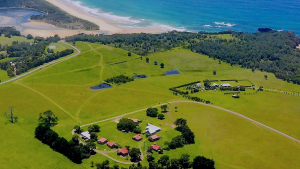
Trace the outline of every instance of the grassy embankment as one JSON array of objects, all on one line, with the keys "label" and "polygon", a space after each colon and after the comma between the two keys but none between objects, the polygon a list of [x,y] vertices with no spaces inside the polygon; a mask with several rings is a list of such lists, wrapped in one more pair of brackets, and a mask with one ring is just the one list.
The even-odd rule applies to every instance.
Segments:
[{"label": "grassy embankment", "polygon": [[[135,55],[128,57],[126,51],[101,45],[76,42],[76,46],[82,50],[82,54],[64,62],[48,67],[20,80],[0,87],[0,96],[8,96],[0,102],[1,112],[7,111],[8,106],[15,105],[15,113],[20,119],[17,125],[27,131],[25,136],[35,141],[27,143],[31,146],[24,146],[22,154],[18,153],[17,146],[12,151],[16,154],[11,159],[23,158],[33,151],[27,147],[34,146],[35,150],[46,149],[51,152],[43,153],[45,158],[53,156],[58,157],[52,160],[54,166],[59,161],[71,167],[78,165],[70,164],[69,160],[52,151],[49,147],[38,143],[33,137],[33,131],[37,125],[38,113],[51,109],[59,117],[59,124],[54,129],[59,135],[71,139],[71,131],[74,126],[101,120],[166,102],[185,99],[180,96],[174,96],[168,89],[172,87],[195,81],[207,79],[249,79],[257,86],[274,89],[280,89],[284,91],[300,91],[300,86],[294,85],[275,78],[273,74],[258,72],[254,73],[250,70],[233,67],[225,63],[219,64],[217,60],[182,49],[177,49],[149,56],[151,63],[145,63],[145,58],[132,60],[139,57]],[[193,156],[203,155],[214,159],[218,168],[255,168],[259,164],[265,168],[273,168],[274,165],[282,168],[299,165],[298,159],[290,159],[288,155],[299,153],[299,145],[281,136],[257,126],[240,118],[222,111],[194,104],[178,104],[179,111],[176,115],[173,111],[173,117],[182,117],[187,118],[190,126],[196,135],[196,144],[186,146],[180,149],[164,153],[173,157],[177,157],[185,151]],[[298,109],[300,97],[296,96],[269,92],[262,92],[255,95],[241,95],[241,99],[234,99],[220,91],[205,91],[197,93],[198,97],[211,101],[215,105],[236,111],[296,138],[300,138]],[[90,87],[98,84],[107,78],[122,74],[132,77],[135,73],[148,75],[148,79],[138,79],[133,82],[107,89],[96,91],[91,91]],[[99,136],[105,136],[115,128],[114,132],[120,134],[116,129],[116,122],[99,123],[101,130]],[[84,161],[83,166],[89,166],[89,161],[101,162],[106,158],[99,154]],[[165,71],[174,69],[180,70],[181,75],[166,76],[162,75]],[[131,135],[127,133],[128,141],[120,144],[134,144],[130,147],[140,146],[144,142],[136,143],[131,139]],[[145,111],[131,115],[132,118],[143,118]],[[7,136],[2,133],[0,137],[7,137],[7,140],[13,140],[14,136]],[[170,141],[176,133],[166,135]],[[41,155],[32,155],[31,159],[39,159]],[[162,69],[158,65],[163,62],[166,68]],[[217,76],[212,75],[213,70],[217,70]],[[153,65],[155,61],[159,62],[157,66]],[[268,74],[268,81],[263,77]],[[171,123],[170,119],[166,119],[167,123]],[[119,64],[112,63],[127,61]],[[8,163],[3,163],[5,168]],[[245,92],[253,92],[251,89]],[[154,155],[158,160],[158,154]],[[13,165],[21,165],[22,162]],[[116,139],[114,134],[112,140]]]}]

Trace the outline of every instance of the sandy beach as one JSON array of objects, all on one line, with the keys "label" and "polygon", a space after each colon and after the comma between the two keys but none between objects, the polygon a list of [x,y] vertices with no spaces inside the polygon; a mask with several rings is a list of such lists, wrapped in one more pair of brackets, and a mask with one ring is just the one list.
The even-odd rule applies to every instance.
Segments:
[{"label": "sandy beach", "polygon": [[160,27],[143,27],[135,28],[137,27],[129,28],[123,28],[112,25],[101,19],[88,14],[72,5],[67,5],[63,3],[59,2],[59,0],[45,0],[47,1],[58,7],[63,10],[72,15],[82,19],[87,20],[96,24],[99,25],[101,31],[107,31],[110,33],[108,34],[125,33],[142,33],[140,32],[147,33],[159,33],[166,32],[166,30],[165,30]]}]

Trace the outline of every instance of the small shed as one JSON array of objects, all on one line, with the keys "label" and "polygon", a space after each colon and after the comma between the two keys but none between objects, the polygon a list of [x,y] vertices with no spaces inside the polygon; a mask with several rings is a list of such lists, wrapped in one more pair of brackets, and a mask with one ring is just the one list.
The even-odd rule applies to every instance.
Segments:
[{"label": "small shed", "polygon": [[151,145],[151,149],[155,150],[156,151],[160,150],[162,148],[158,145],[156,144],[152,144],[154,145]]},{"label": "small shed", "polygon": [[156,135],[153,135],[148,138],[152,141],[155,141],[160,139],[160,136]]},{"label": "small shed", "polygon": [[127,156],[128,154],[128,150],[126,148],[122,148],[118,150],[117,153],[118,155]]},{"label": "small shed", "polygon": [[232,86],[228,83],[224,84],[221,84],[221,87],[230,87]]},{"label": "small shed", "polygon": [[86,140],[86,139],[90,139],[90,133],[88,131],[84,131],[86,132],[83,132],[80,134],[82,138]]},{"label": "small shed", "polygon": [[104,144],[109,140],[107,138],[102,138],[98,140],[98,143],[100,144]]},{"label": "small shed", "polygon": [[136,140],[137,141],[143,140],[142,139],[142,138],[141,134],[137,134],[137,135],[132,137],[132,139]]},{"label": "small shed", "polygon": [[115,148],[117,145],[117,143],[115,142],[107,142],[107,146],[111,148]]}]

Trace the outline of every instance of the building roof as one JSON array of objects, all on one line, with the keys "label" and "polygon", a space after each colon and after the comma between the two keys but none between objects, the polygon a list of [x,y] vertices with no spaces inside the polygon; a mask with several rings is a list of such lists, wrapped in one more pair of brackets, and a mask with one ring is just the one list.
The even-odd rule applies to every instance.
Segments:
[{"label": "building roof", "polygon": [[131,137],[136,140],[141,140],[142,138],[141,134],[137,134],[138,135]]},{"label": "building roof", "polygon": [[146,128],[147,132],[151,134],[155,134],[156,132],[161,131],[161,128],[153,125],[149,123],[148,123]]},{"label": "building roof", "polygon": [[157,135],[153,135],[151,136],[150,137],[151,140],[155,140],[161,137]]},{"label": "building roof", "polygon": [[137,123],[141,120],[138,119],[135,119],[129,118],[128,119],[133,121],[133,122]]},{"label": "building roof", "polygon": [[158,150],[162,149],[161,148],[159,145],[155,144],[154,144],[150,146],[152,147],[151,148],[157,151]]},{"label": "building roof", "polygon": [[215,83],[214,82],[212,86],[219,86],[219,85]]},{"label": "building roof", "polygon": [[111,147],[118,145],[114,142],[107,142],[107,145]]},{"label": "building roof", "polygon": [[117,153],[120,154],[128,154],[128,150],[126,148],[122,148],[120,149],[119,149]]},{"label": "building roof", "polygon": [[226,84],[221,84],[222,87],[228,87],[232,86],[228,83],[224,83]]},{"label": "building roof", "polygon": [[87,131],[83,132],[80,134],[88,139],[90,139],[90,133]]},{"label": "building roof", "polygon": [[97,141],[99,142],[105,142],[109,139],[105,138],[102,138]]}]

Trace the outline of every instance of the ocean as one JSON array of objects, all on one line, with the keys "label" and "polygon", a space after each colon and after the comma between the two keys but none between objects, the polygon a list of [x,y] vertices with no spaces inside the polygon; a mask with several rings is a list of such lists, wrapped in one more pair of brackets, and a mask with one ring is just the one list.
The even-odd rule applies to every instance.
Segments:
[{"label": "ocean", "polygon": [[286,31],[290,30],[294,30],[295,33],[300,34],[300,1],[298,0],[293,1],[283,0],[120,0],[60,0],[64,3],[71,3],[81,8],[88,13],[108,20],[108,22],[122,27],[160,26],[167,30],[191,31],[196,32],[200,31],[215,32],[228,30],[248,32],[256,32],[259,27],[267,27],[276,30],[282,30]]}]

